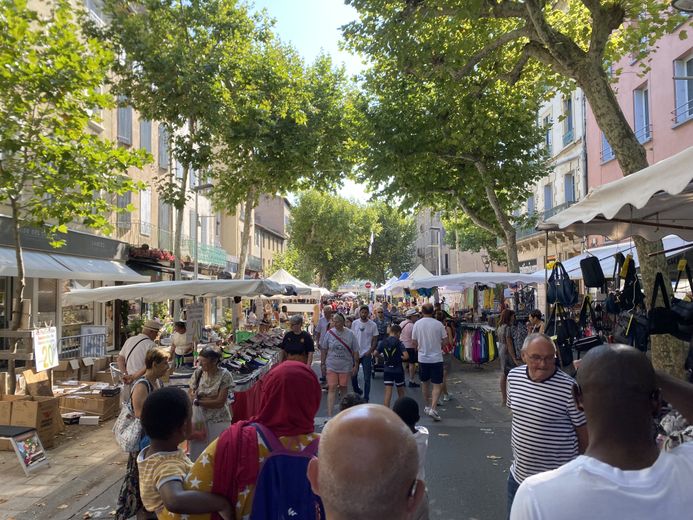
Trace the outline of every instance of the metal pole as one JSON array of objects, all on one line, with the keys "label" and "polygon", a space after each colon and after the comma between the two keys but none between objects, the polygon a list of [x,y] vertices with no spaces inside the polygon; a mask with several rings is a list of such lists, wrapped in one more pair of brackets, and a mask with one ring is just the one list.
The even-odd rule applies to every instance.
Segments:
[{"label": "metal pole", "polygon": [[441,276],[442,274],[442,225],[438,230],[438,275]]},{"label": "metal pole", "polygon": [[194,243],[194,280],[198,280],[198,272],[199,268],[198,263],[198,206],[198,198],[199,190],[194,188],[195,194],[194,217],[194,233],[193,237]]}]

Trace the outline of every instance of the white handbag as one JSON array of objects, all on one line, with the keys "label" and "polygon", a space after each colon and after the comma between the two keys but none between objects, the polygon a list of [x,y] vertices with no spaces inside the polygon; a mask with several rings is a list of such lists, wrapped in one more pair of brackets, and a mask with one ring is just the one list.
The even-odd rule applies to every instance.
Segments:
[{"label": "white handbag", "polygon": [[[124,403],[114,425],[113,430],[116,441],[123,451],[130,453],[139,451],[139,445],[144,432],[139,418],[136,417],[132,406],[132,393],[137,383],[136,381],[132,387],[130,397],[126,403]],[[151,385],[147,379],[142,379],[146,384],[148,389],[148,393],[151,393],[152,389]]]}]

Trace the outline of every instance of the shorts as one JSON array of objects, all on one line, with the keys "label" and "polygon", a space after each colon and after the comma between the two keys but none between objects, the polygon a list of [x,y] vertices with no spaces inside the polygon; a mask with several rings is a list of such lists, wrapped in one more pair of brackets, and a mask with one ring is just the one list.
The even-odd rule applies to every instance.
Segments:
[{"label": "shorts", "polygon": [[347,387],[349,379],[350,379],[351,373],[334,372],[334,371],[327,370],[326,377],[328,386],[334,386]]},{"label": "shorts", "polygon": [[444,363],[442,362],[430,363],[419,363],[420,374],[420,378],[421,382],[427,382],[430,380],[434,384],[443,384],[443,367]]},{"label": "shorts", "polygon": [[417,350],[414,348],[406,348],[406,352],[408,353],[408,358],[407,362],[410,363],[414,363],[414,364],[418,362]]},{"label": "shorts", "polygon": [[385,371],[383,377],[384,377],[383,381],[385,386],[391,386],[402,387],[405,385],[404,372],[389,372]]}]

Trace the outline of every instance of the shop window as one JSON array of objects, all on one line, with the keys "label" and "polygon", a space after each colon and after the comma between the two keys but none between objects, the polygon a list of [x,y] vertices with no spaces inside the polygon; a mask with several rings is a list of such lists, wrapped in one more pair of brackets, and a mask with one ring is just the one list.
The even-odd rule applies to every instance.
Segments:
[{"label": "shop window", "polygon": [[[94,325],[94,302],[89,302],[88,304],[67,306],[62,307],[62,337],[80,335],[82,325]],[[75,289],[89,289],[93,288],[93,281],[69,280],[63,288],[63,292]]]},{"label": "shop window", "polygon": [[38,326],[51,326],[57,324],[57,280],[40,278],[38,281],[38,304],[36,318]]}]

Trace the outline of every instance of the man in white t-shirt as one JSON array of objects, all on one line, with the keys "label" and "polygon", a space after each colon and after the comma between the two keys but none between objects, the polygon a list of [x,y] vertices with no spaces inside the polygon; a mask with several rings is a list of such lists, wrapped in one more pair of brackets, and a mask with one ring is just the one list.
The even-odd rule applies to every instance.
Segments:
[{"label": "man in white t-shirt", "polygon": [[685,443],[667,452],[659,452],[653,433],[653,419],[658,416],[662,396],[676,408],[689,422],[693,422],[693,385],[656,372],[645,355],[632,347],[621,345],[604,345],[590,350],[580,365],[573,393],[578,407],[586,412],[589,444],[585,454],[557,469],[529,477],[519,486],[511,512],[511,520],[608,520],[619,518],[634,520],[689,518],[693,517],[693,494],[689,488],[693,478],[693,443]]},{"label": "man in white t-shirt", "polygon": [[368,305],[362,305],[359,310],[359,318],[352,323],[351,330],[355,336],[359,346],[359,350],[360,366],[363,367],[364,383],[364,387],[363,391],[360,389],[358,381],[358,371],[352,378],[352,386],[355,393],[362,395],[367,403],[369,400],[369,396],[371,383],[372,361],[372,355],[377,346],[378,330],[376,323],[369,319],[370,311]]},{"label": "man in white t-shirt", "polygon": [[162,324],[154,320],[147,320],[144,324],[141,333],[126,340],[117,358],[118,367],[122,374],[122,379],[124,383],[124,387],[120,397],[125,400],[129,399],[129,395],[130,383],[136,380],[145,373],[145,359],[147,352],[151,349],[156,347],[155,341]]},{"label": "man in white t-shirt", "polygon": [[[439,422],[441,418],[436,409],[442,389],[444,367],[442,349],[443,344],[447,339],[447,333],[443,324],[439,321],[433,318],[433,304],[425,303],[421,309],[423,317],[413,325],[412,334],[412,342],[417,351],[421,383],[424,397],[426,403],[430,402],[430,406],[425,406],[424,413]],[[432,395],[430,391],[431,382],[433,386]]]}]

